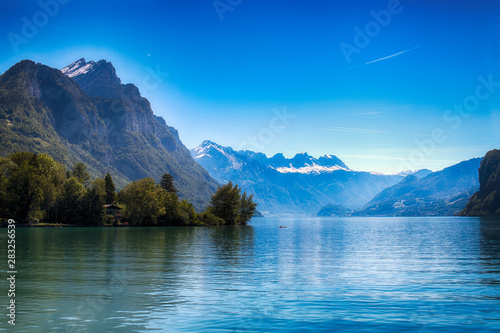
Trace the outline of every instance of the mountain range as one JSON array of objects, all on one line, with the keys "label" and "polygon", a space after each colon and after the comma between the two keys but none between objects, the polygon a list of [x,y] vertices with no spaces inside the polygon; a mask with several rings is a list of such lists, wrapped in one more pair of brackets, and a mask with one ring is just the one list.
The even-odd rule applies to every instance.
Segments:
[{"label": "mountain range", "polygon": [[29,151],[37,153],[47,153],[68,166],[80,161],[86,163],[94,176],[101,176],[110,171],[118,188],[131,181],[151,176],[157,181],[166,171],[173,176],[181,198],[189,198],[198,210],[204,207],[219,184],[191,157],[189,150],[183,145],[176,130],[166,124],[165,120],[154,115],[149,101],[141,96],[137,87],[132,84],[122,84],[112,64],[106,61],[90,62],[81,59],[60,70],[27,60],[17,63],[0,76],[0,156],[6,156],[15,151]]},{"label": "mountain range", "polygon": [[354,215],[367,216],[420,216],[443,215],[454,215],[460,212],[464,208],[472,194],[476,191],[479,185],[478,169],[482,159],[480,158],[476,158],[462,162],[439,171],[431,173],[424,177],[420,178],[413,175],[409,175],[399,183],[382,191],[376,196],[361,210],[354,213]]},{"label": "mountain range", "polygon": [[[155,116],[148,100],[141,96],[138,88],[132,84],[122,84],[112,64],[104,60],[88,62],[83,58],[59,70],[26,59],[14,65],[0,77],[0,157],[18,151],[27,151],[49,154],[69,167],[79,161],[86,163],[94,177],[110,172],[118,188],[134,180],[152,176],[157,181],[166,171],[173,176],[181,198],[188,198],[199,211],[206,206],[219,183],[233,182],[249,193],[253,194],[259,210],[266,215],[315,215],[319,212],[324,216],[359,215],[363,216],[436,215],[451,215],[459,213],[479,186],[478,168],[482,159],[471,159],[437,172],[425,169],[392,175],[385,175],[352,170],[336,156],[330,154],[317,158],[301,152],[290,159],[279,153],[271,157],[252,151],[238,151],[207,141],[190,151],[183,145],[176,129],[168,125],[163,118]],[[464,214],[474,214],[492,210],[490,203],[497,199],[491,188],[497,189],[494,163],[484,163],[480,190],[474,197]]]},{"label": "mountain range", "polygon": [[222,183],[230,181],[241,186],[244,191],[254,194],[254,199],[258,204],[259,210],[265,215],[316,215],[320,208],[332,202],[350,209],[360,209],[377,194],[384,189],[400,182],[405,177],[397,175],[383,175],[354,171],[349,168],[336,156],[326,155],[317,159],[305,153],[299,153],[289,160],[280,153],[268,158],[265,154],[248,151],[236,151],[229,147],[225,147],[210,141],[204,141],[200,146],[191,150],[192,155],[196,161],[206,168],[215,179]]}]

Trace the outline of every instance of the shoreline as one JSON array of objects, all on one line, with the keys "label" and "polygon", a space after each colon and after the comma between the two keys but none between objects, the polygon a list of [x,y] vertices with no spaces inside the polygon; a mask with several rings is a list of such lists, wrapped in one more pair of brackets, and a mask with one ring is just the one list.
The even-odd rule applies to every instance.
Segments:
[{"label": "shoreline", "polygon": [[[248,224],[221,225],[118,225],[114,226],[108,225],[95,226],[90,225],[66,224],[57,225],[55,224],[36,224],[32,225],[26,224],[16,224],[16,228],[54,228],[79,228],[77,227],[84,228],[137,228],[160,227],[168,227],[166,228],[175,227],[208,227],[231,226],[243,226]],[[1,224],[0,228],[8,228],[8,224]]]}]

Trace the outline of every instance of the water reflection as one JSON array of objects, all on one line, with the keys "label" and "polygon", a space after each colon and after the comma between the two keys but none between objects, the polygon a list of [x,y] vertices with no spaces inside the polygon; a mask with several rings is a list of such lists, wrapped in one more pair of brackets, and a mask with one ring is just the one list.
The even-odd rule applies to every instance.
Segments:
[{"label": "water reflection", "polygon": [[[481,240],[480,244],[481,252],[481,262],[483,269],[483,275],[482,282],[489,285],[500,286],[500,220],[493,218],[480,218]],[[500,289],[497,289],[496,294],[487,296],[500,300]]]},{"label": "water reflection", "polygon": [[368,330],[381,332],[408,331],[493,331],[499,329],[500,283],[500,225],[497,220],[466,218],[337,218],[333,219],[259,219],[250,226],[203,228],[102,228],[25,229],[18,231],[18,291],[17,295],[19,331],[116,331],[139,332],[155,330],[215,332],[222,331],[359,331]]}]

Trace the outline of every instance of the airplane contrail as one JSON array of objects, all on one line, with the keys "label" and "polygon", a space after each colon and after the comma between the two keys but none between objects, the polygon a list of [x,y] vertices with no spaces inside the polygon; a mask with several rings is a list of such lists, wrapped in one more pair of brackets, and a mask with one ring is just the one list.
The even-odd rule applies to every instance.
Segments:
[{"label": "airplane contrail", "polygon": [[346,68],[345,70],[353,69],[377,62],[392,58],[403,54],[422,47],[421,45],[396,53],[385,57],[384,57],[367,62],[366,62],[362,64]]}]

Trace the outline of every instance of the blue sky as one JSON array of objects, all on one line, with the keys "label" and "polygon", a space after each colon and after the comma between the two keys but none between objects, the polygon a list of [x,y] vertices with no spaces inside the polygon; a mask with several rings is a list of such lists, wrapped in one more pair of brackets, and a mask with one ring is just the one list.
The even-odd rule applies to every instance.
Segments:
[{"label": "blue sky", "polygon": [[80,1],[76,0],[8,1],[0,2],[0,73],[24,58],[60,68],[82,57],[88,61],[104,59],[112,62],[124,83],[133,82],[151,102],[155,113],[164,117],[168,124],[177,128],[185,145],[192,149],[206,139],[228,146],[261,151],[269,155],[281,152],[290,157],[296,153],[305,151],[314,156],[334,153],[353,169],[388,173],[425,167],[437,170],[466,159],[482,156],[489,150],[498,147],[500,130],[500,1],[433,1],[427,0],[353,1],[185,0],[132,2],[122,1]]}]

